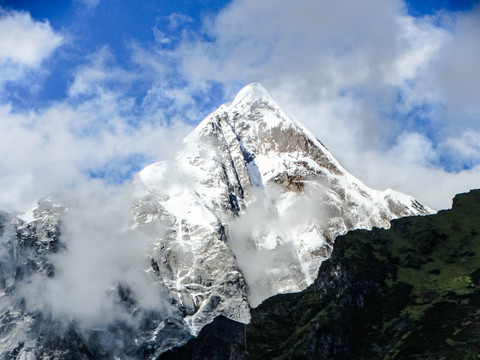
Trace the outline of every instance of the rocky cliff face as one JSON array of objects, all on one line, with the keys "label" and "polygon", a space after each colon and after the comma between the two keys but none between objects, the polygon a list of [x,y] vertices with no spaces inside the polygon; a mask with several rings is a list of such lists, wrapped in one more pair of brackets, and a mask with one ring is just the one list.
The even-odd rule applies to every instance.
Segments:
[{"label": "rocky cliff face", "polygon": [[[334,237],[356,228],[388,227],[391,219],[407,215],[425,214],[431,211],[411,197],[389,190],[382,192],[370,189],[343,169],[324,146],[301,124],[284,113],[260,84],[251,84],[242,90],[230,105],[223,105],[209,116],[184,141],[184,147],[173,161],[153,164],[142,170],[136,179],[131,218],[115,230],[101,234],[112,241],[111,237],[148,239],[143,261],[139,263],[146,277],[142,280],[158,297],[158,306],[146,306],[141,294],[124,279],[111,279],[106,292],[116,314],[101,325],[88,326],[74,319],[59,318],[44,309],[31,308],[28,296],[35,296],[26,290],[41,279],[49,279],[52,285],[69,264],[54,268],[58,260],[74,251],[65,240],[77,232],[93,238],[99,222],[75,221],[75,204],[63,204],[48,199],[40,202],[31,219],[24,221],[2,214],[1,321],[0,329],[3,353],[8,358],[154,358],[172,346],[182,343],[220,315],[242,323],[250,322],[250,308],[273,294],[302,290],[314,281],[320,264],[330,256]],[[165,298],[169,306],[165,311]]]}]

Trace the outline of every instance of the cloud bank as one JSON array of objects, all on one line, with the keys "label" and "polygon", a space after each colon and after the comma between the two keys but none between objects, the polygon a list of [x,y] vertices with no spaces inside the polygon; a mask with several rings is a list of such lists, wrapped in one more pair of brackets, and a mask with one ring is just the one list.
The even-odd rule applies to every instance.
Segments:
[{"label": "cloud bank", "polygon": [[[327,2],[306,0],[294,5],[287,0],[273,1],[234,0],[216,14],[198,20],[181,13],[172,14],[162,29],[160,20],[151,27],[151,43],[146,43],[134,37],[125,39],[126,62],[107,44],[90,50],[64,75],[68,80],[64,97],[38,105],[18,107],[4,90],[0,95],[0,133],[4,134],[0,146],[0,208],[12,211],[24,211],[41,197],[62,189],[71,189],[94,178],[110,184],[124,181],[147,164],[170,157],[180,146],[181,139],[209,112],[232,98],[241,87],[252,81],[260,81],[284,108],[312,130],[346,168],[370,186],[381,189],[393,188],[413,195],[433,208],[448,208],[453,194],[478,186],[480,155],[478,141],[480,134],[479,76],[476,64],[480,54],[480,7],[461,12],[442,11],[420,17],[412,17],[401,0],[375,1],[360,5],[354,0]],[[41,91],[42,81],[54,72],[48,62],[56,58],[56,50],[75,45],[76,37],[62,29],[55,29],[46,21],[35,20],[26,12],[2,11],[0,25],[10,30],[1,32],[0,63],[2,87],[32,83],[31,91]],[[99,11],[97,1],[86,1],[90,12]]]}]

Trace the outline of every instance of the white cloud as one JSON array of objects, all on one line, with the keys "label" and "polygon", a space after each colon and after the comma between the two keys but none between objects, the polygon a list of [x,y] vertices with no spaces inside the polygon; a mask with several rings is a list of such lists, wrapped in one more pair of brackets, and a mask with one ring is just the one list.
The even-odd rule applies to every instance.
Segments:
[{"label": "white cloud", "polygon": [[[327,228],[326,220],[331,216],[331,210],[325,202],[325,189],[321,183],[313,182],[306,186],[304,194],[283,193],[279,188],[270,187],[256,193],[248,208],[237,218],[229,224],[229,244],[235,256],[237,263],[249,286],[249,302],[251,306],[256,307],[265,299],[279,292],[278,283],[283,281],[290,276],[296,271],[301,271],[302,248],[315,245],[303,243],[299,236],[299,232],[311,229],[314,223],[321,228]],[[299,284],[290,284],[290,289],[299,287]],[[306,274],[298,274],[299,278],[303,278]],[[289,288],[286,284],[282,292]]]},{"label": "white cloud", "polygon": [[[31,18],[30,14],[24,12],[12,11],[7,11],[0,8],[0,96],[4,86],[9,82],[16,82],[21,81],[28,76],[33,77],[33,74],[42,74],[42,62],[51,56],[55,50],[64,42],[63,36],[55,32],[47,21],[37,21]],[[30,90],[35,91],[39,91],[39,85],[37,80],[34,81],[30,80]]]},{"label": "white cloud", "polygon": [[95,95],[110,83],[114,83],[117,86],[121,84],[130,84],[139,78],[139,75],[132,71],[127,71],[119,67],[114,64],[114,57],[110,50],[106,45],[98,51],[91,55],[89,61],[86,65],[80,67],[76,70],[73,83],[69,88],[69,95],[73,97],[80,95]]},{"label": "white cloud", "polygon": [[[166,301],[162,290],[147,271],[149,263],[145,256],[151,245],[151,238],[139,230],[132,230],[132,222],[131,205],[133,197],[132,190],[128,185],[108,192],[93,188],[75,195],[64,195],[59,200],[70,208],[61,218],[62,230],[61,241],[66,245],[66,249],[48,256],[55,270],[55,276],[51,278],[38,274],[25,286],[20,289],[22,295],[26,296],[28,308],[50,311],[55,318],[79,321],[83,325],[105,325],[116,319],[133,320],[118,304],[117,284],[133,290],[133,295],[139,306],[144,310],[154,309],[158,311],[169,311],[170,306]],[[157,229],[157,236],[162,233],[162,229]]]},{"label": "white cloud", "polygon": [[451,136],[446,139],[445,143],[441,144],[445,147],[447,153],[455,160],[459,158],[464,159],[471,163],[465,165],[480,164],[480,132],[469,129],[456,136]]},{"label": "white cloud", "polygon": [[447,141],[452,148],[466,155],[467,156],[471,156],[480,157],[480,133],[473,131],[466,131],[458,138],[449,138]]},{"label": "white cloud", "polygon": [[193,20],[192,18],[184,14],[180,13],[172,13],[168,18],[169,21],[168,28],[171,31],[175,31],[177,30],[184,25],[192,22]]},{"label": "white cloud", "polygon": [[433,26],[430,22],[423,19],[417,19],[407,16],[400,16],[397,20],[400,26],[401,30],[397,35],[397,42],[401,50],[397,55],[393,63],[392,71],[387,74],[387,82],[390,77],[392,85],[403,86],[405,81],[415,79],[423,71],[428,67],[430,61],[434,56],[448,36],[446,30]]},{"label": "white cloud", "polygon": [[100,0],[74,0],[86,6],[87,8],[92,9],[98,6],[100,2]]},{"label": "white cloud", "polygon": [[387,187],[400,190],[419,199],[427,205],[435,209],[446,209],[451,207],[451,201],[454,195],[458,193],[468,192],[470,189],[479,188],[480,166],[459,172],[447,172],[441,168],[408,162],[408,160],[394,156],[390,152],[385,154],[371,151],[364,151],[360,153],[353,152],[343,159],[347,169],[353,169],[352,173],[370,186],[379,189]]},{"label": "white cloud", "polygon": [[22,12],[12,11],[5,11],[0,9],[0,64],[16,64],[28,67],[38,67],[43,60],[52,54],[55,49],[60,46],[63,40],[62,36],[54,32],[50,25],[47,21],[36,21],[31,18],[30,14]]},{"label": "white cloud", "polygon": [[[139,161],[152,161],[171,157],[181,145],[181,140],[192,128],[181,121],[173,120],[168,124],[157,118],[149,119],[149,122],[144,121],[142,114],[135,116],[135,104],[118,93],[98,89],[97,95],[77,104],[73,103],[56,104],[45,110],[25,113],[15,113],[10,106],[0,107],[0,133],[7,134],[0,143],[0,208],[9,211],[24,211],[35,204],[40,198],[67,189],[78,187],[89,180],[89,170],[106,170],[110,169],[127,175],[131,165],[122,163],[132,155],[141,154]],[[126,165],[127,169],[119,168]]]},{"label": "white cloud", "polygon": [[437,160],[435,151],[434,151],[432,142],[424,135],[418,133],[410,132],[408,133],[403,133],[397,138],[397,142],[388,152],[388,156],[392,159],[397,159],[396,163],[404,163],[426,167]]},{"label": "white cloud", "polygon": [[90,181],[91,174],[99,173],[107,181],[123,181],[131,170],[154,161],[171,157],[181,145],[181,140],[192,128],[181,114],[194,107],[188,89],[180,90],[154,82],[139,101],[132,96],[132,87],[151,79],[151,68],[144,64],[135,70],[128,71],[118,65],[114,56],[108,47],[104,47],[90,55],[86,63],[73,70],[73,80],[67,92],[68,98],[36,110],[20,110],[9,104],[0,105],[0,133],[4,135],[0,144],[0,208],[9,211],[24,211],[33,206],[40,198],[68,189],[80,188]]},{"label": "white cloud", "polygon": [[470,126],[475,126],[478,130],[480,113],[480,103],[477,98],[480,91],[480,73],[478,69],[478,60],[480,56],[480,7],[477,7],[473,12],[454,16],[454,25],[448,38],[442,45],[437,56],[432,61],[432,66],[427,69],[425,75],[422,79],[424,81],[423,86],[431,91],[436,91],[445,107],[444,121],[459,123],[463,123]]}]

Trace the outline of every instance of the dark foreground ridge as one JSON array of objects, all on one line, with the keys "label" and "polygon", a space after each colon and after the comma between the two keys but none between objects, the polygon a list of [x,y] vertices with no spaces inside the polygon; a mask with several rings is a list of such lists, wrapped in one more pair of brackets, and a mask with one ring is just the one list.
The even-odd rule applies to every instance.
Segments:
[{"label": "dark foreground ridge", "polygon": [[246,326],[221,317],[204,328],[196,339],[192,339],[185,345],[162,354],[161,359],[438,359],[480,359],[480,190],[473,190],[454,197],[452,209],[428,216],[408,217],[393,221],[391,229],[356,230],[337,238],[331,258],[322,264],[317,280],[307,289],[299,293],[273,296],[252,311],[252,322]]}]

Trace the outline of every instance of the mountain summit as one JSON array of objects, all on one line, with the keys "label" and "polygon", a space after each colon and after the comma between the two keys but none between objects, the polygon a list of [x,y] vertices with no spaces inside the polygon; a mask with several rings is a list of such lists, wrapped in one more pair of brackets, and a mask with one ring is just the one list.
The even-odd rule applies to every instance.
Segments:
[{"label": "mountain summit", "polygon": [[32,219],[22,220],[0,212],[0,346],[4,358],[47,358],[104,359],[117,358],[154,359],[170,348],[183,343],[220,315],[244,323],[250,322],[250,309],[274,294],[303,290],[314,281],[321,263],[330,256],[335,237],[355,228],[389,227],[391,219],[407,215],[426,214],[432,211],[411,197],[391,190],[381,192],[369,188],[345,170],[315,136],[296,120],[286,115],[264,88],[257,82],[242,89],[231,104],[222,106],[207,117],[184,141],[184,146],[174,160],[152,164],[141,171],[134,182],[135,194],[128,202],[107,204],[98,199],[77,199],[68,203],[53,199],[43,199],[32,213]]},{"label": "mountain summit", "polygon": [[318,139],[298,121],[286,115],[260,83],[253,83],[242,89],[230,105],[223,105],[207,117],[184,141],[184,147],[177,155],[174,162],[152,164],[140,172],[139,183],[144,186],[144,198],[139,202],[156,211],[147,217],[143,211],[136,221],[145,223],[162,219],[168,221],[171,231],[166,238],[159,240],[154,259],[158,265],[158,279],[170,278],[168,285],[186,312],[193,328],[198,329],[215,314],[248,321],[248,303],[253,307],[272,294],[302,290],[315,280],[320,263],[330,255],[333,241],[336,236],[357,228],[388,227],[391,219],[409,215],[431,213],[429,209],[411,197],[391,190],[381,191],[372,190],[345,170]]}]

